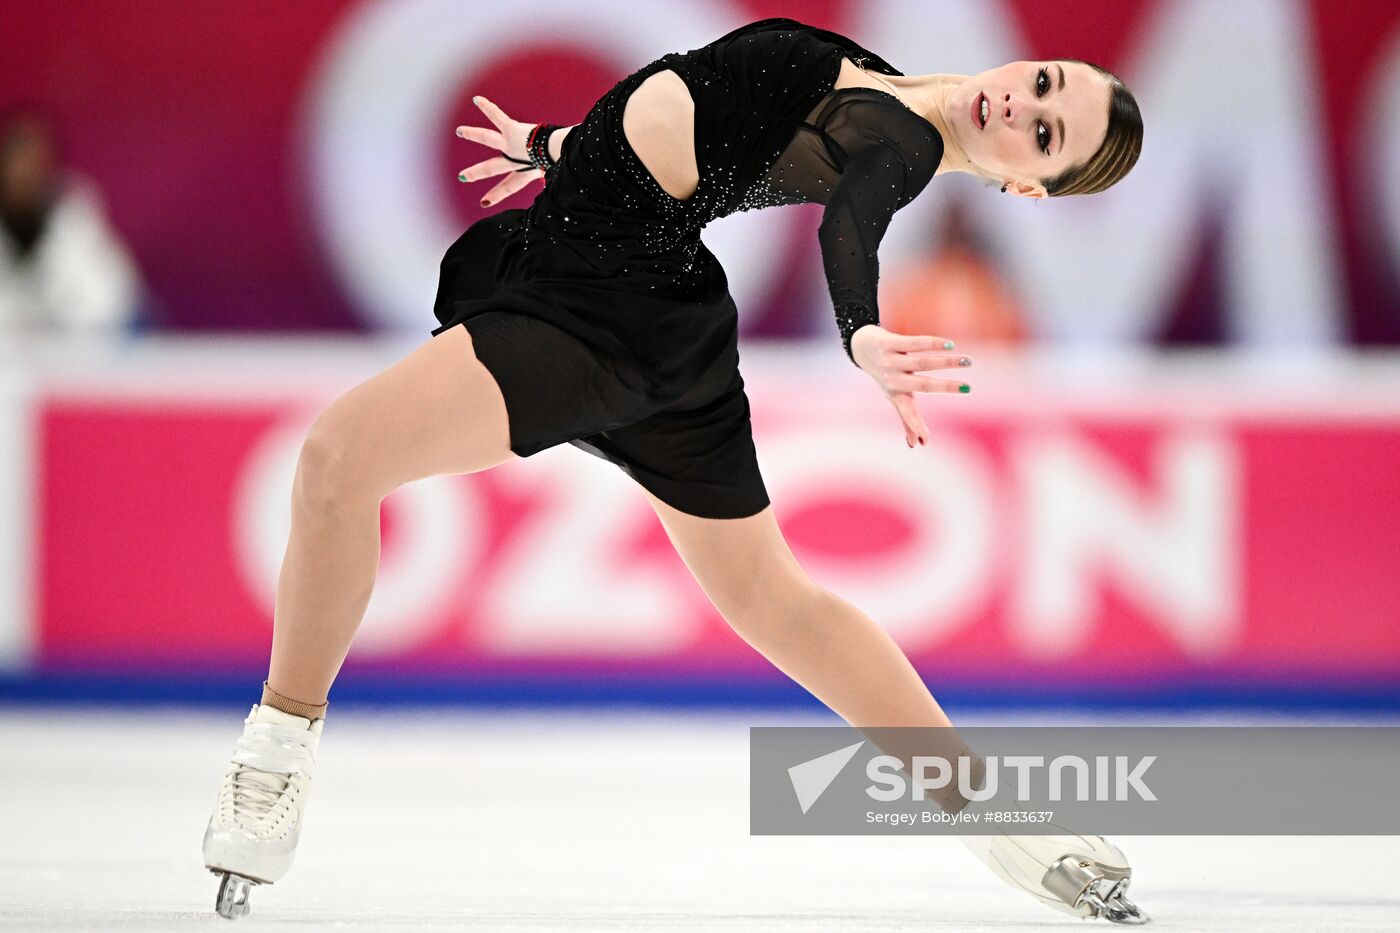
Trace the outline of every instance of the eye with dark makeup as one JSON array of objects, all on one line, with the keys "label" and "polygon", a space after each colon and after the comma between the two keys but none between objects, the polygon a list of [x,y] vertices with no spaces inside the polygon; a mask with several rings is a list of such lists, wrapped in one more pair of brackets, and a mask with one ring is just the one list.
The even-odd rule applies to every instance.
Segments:
[{"label": "eye with dark makeup", "polygon": [[[1038,122],[1036,129],[1036,137],[1039,148],[1047,155],[1050,143],[1050,132],[1046,124]],[[1042,67],[1037,71],[1036,86],[1036,97],[1042,97],[1050,88],[1050,80],[1047,68]]]}]

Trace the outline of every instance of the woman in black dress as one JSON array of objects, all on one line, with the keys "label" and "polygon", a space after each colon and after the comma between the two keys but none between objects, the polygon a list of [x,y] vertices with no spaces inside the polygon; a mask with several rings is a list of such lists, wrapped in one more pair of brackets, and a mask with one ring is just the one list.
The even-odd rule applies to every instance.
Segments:
[{"label": "woman in black dress", "polygon": [[[1016,62],[976,76],[906,75],[844,36],[780,17],[749,24],[699,49],[664,56],[622,80],[575,126],[555,129],[531,158],[525,147],[530,127],[477,99],[494,128],[459,127],[458,134],[502,153],[464,170],[463,182],[504,175],[482,201],[493,206],[542,176],[546,182],[529,206],[505,210],[476,222],[449,248],[442,262],[432,339],[393,367],[345,393],[322,412],[304,440],[293,491],[293,524],[277,590],[273,650],[262,699],[249,716],[205,838],[206,865],[221,876],[220,913],[246,913],[248,884],[277,881],[291,864],[328,694],[370,597],[379,553],[379,503],[397,486],[428,476],[474,472],[566,442],[615,463],[637,481],[697,582],[730,625],[769,660],[854,726],[949,726],[950,722],[893,639],[858,608],[808,579],[782,537],[759,472],[737,352],[737,313],[722,268],[699,238],[706,222],[740,210],[808,201],[826,205],[818,239],[844,351],[892,402],[911,448],[929,435],[913,393],[967,391],[966,382],[924,374],[971,365],[944,336],[901,336],[878,326],[877,246],[893,214],[942,172],[972,172],[1016,196],[1041,197],[1101,191],[1123,177],[1137,160],[1143,126],[1131,95],[1113,75],[1080,61]],[[979,852],[1004,877],[1049,904],[1079,915],[1142,922],[1125,897],[1126,859],[1099,837],[997,837],[1001,852]],[[1101,881],[1068,898],[1041,885],[1046,864],[1071,850],[1094,863]]]}]

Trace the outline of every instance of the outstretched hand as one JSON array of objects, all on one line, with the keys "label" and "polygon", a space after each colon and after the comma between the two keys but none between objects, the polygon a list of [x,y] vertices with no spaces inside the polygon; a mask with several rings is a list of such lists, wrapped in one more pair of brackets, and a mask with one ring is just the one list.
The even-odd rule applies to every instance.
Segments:
[{"label": "outstretched hand", "polygon": [[496,129],[461,125],[455,130],[458,136],[499,150],[502,154],[467,167],[458,175],[461,181],[474,181],[502,174],[507,175],[482,198],[481,205],[487,207],[494,205],[528,186],[530,182],[544,177],[543,171],[530,165],[511,161],[505,156],[528,161],[526,142],[528,134],[535,124],[518,122],[510,118],[495,104],[480,96],[472,99]]},{"label": "outstretched hand", "polygon": [[971,358],[946,352],[954,348],[953,342],[942,337],[919,335],[904,335],[888,331],[874,323],[859,328],[851,337],[852,356],[859,367],[874,379],[899,414],[909,447],[927,442],[929,430],[914,401],[914,392],[967,392],[971,387],[962,380],[950,380],[921,375],[925,371],[971,366]]}]

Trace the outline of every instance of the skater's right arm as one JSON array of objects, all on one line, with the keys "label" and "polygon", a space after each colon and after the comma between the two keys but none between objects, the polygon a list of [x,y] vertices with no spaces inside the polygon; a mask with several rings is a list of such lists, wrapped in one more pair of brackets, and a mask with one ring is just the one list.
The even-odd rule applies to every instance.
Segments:
[{"label": "skater's right arm", "polygon": [[[497,149],[502,154],[468,167],[459,173],[459,180],[466,182],[483,179],[498,175],[506,175],[482,199],[482,207],[493,206],[513,194],[523,189],[533,180],[543,178],[541,170],[512,161],[527,159],[526,138],[535,125],[510,119],[497,105],[478,95],[473,100],[496,128],[457,126],[457,136]],[[561,127],[551,133],[548,142],[550,156],[556,160],[560,157],[564,140],[573,127]]]},{"label": "skater's right arm", "polygon": [[548,147],[551,158],[557,161],[562,155],[563,145],[564,141],[574,126],[562,127],[552,132],[548,143]]}]

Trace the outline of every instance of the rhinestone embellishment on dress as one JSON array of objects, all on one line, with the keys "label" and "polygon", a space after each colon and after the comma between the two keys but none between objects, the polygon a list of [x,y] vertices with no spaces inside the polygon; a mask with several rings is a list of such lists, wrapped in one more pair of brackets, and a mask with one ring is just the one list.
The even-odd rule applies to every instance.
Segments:
[{"label": "rhinestone embellishment on dress", "polygon": [[[877,322],[878,245],[893,214],[927,185],[943,153],[936,129],[895,94],[872,87],[834,88],[843,56],[864,70],[871,57],[785,28],[779,32],[758,30],[714,52],[714,46],[665,56],[633,72],[605,94],[565,141],[564,150],[530,213],[526,240],[544,235],[552,245],[578,252],[585,243],[601,265],[612,255],[628,261],[606,264],[624,276],[643,273],[659,278],[663,289],[669,276],[687,278],[704,267],[700,232],[713,220],[746,211],[808,203],[824,205],[819,239],[838,330],[848,358],[851,336],[863,325]],[[693,195],[682,201],[664,190],[633,151],[622,129],[622,112],[629,95],[646,78],[667,67],[680,75],[696,101],[695,136],[699,183]],[[551,187],[562,184],[598,190],[602,215],[627,214],[626,233],[611,234],[606,223],[583,223],[550,200]],[[732,85],[741,77],[754,84],[739,94]],[[606,152],[615,157],[592,160],[588,154]],[[659,295],[658,282],[650,282],[647,289]]]}]

